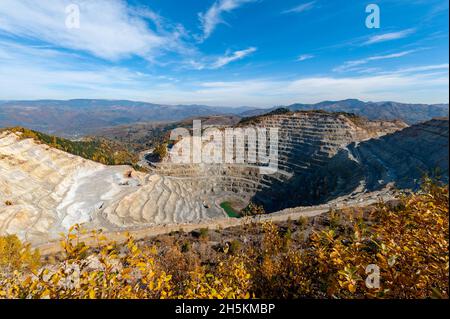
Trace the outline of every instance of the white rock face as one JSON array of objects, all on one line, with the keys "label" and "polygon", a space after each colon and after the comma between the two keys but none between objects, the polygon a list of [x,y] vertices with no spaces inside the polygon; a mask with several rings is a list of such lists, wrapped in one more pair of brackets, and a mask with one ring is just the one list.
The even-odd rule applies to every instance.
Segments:
[{"label": "white rock face", "polygon": [[125,186],[118,185],[126,181],[125,172],[129,170],[127,166],[109,167],[80,158],[35,142],[30,139],[22,140],[15,134],[4,132],[0,137],[0,233],[18,233],[22,238],[32,241],[49,239],[57,236],[58,232],[66,230],[73,224],[94,221],[96,213],[101,206],[137,188],[136,183]]},{"label": "white rock face", "polygon": [[[19,135],[7,131],[0,133],[0,234],[17,234],[24,240],[37,244],[56,239],[72,225],[82,223],[87,228],[119,231],[150,226],[204,221],[228,216],[219,205],[225,201],[235,201],[245,206],[251,200],[262,202],[268,212],[274,212],[287,208],[324,204],[322,200],[345,203],[362,200],[367,192],[381,191],[391,184],[408,186],[416,173],[413,169],[418,166],[424,169],[431,169],[444,160],[448,161],[448,142],[448,121],[436,121],[413,128],[403,129],[408,125],[398,122],[371,122],[336,114],[317,112],[299,113],[266,117],[248,125],[280,128],[278,172],[272,175],[261,175],[258,168],[239,164],[190,164],[176,165],[165,161],[151,174],[138,173],[127,166],[106,166],[55,149],[30,139],[21,139]],[[448,165],[443,168],[448,177]]]},{"label": "white rock face", "polygon": [[138,226],[185,221],[190,222],[217,216],[225,216],[219,207],[206,208],[200,195],[189,190],[189,185],[183,181],[157,175],[147,175],[133,171],[131,179],[126,175],[133,169],[127,166],[107,166],[84,159],[38,143],[31,139],[22,139],[15,133],[3,132],[0,136],[0,234],[18,234],[22,239],[35,243],[40,243],[58,238],[60,232],[67,231],[73,224],[86,224],[88,228],[122,229],[123,227]]}]

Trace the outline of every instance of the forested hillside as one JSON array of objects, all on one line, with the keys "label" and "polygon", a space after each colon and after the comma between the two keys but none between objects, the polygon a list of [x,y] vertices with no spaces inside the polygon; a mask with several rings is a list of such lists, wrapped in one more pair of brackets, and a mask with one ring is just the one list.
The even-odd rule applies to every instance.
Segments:
[{"label": "forested hillside", "polygon": [[14,132],[21,132],[21,138],[32,138],[35,140],[66,152],[107,165],[135,165],[138,160],[137,156],[131,153],[119,144],[103,138],[85,138],[82,140],[74,141],[24,128],[18,127],[5,129]]}]

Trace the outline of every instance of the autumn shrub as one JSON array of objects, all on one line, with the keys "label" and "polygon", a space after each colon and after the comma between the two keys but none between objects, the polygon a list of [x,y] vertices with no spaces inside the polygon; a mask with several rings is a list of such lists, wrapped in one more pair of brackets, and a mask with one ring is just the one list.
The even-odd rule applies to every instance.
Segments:
[{"label": "autumn shrub", "polygon": [[2,280],[1,284],[3,297],[10,298],[105,298],[166,298],[171,297],[171,276],[160,270],[154,261],[154,252],[150,246],[141,250],[130,237],[123,247],[124,252],[119,252],[112,243],[107,243],[97,252],[86,257],[85,253],[88,251],[88,247],[83,243],[79,241],[79,231],[76,225],[62,243],[64,248],[65,258],[61,263],[54,266],[45,266],[35,273],[25,276],[16,272],[12,277]]},{"label": "autumn shrub", "polygon": [[191,246],[189,242],[184,242],[181,247],[181,252],[185,253],[190,251],[191,250]]},{"label": "autumn shrub", "polygon": [[4,275],[16,271],[28,271],[37,269],[40,264],[40,258],[39,251],[31,249],[29,245],[24,245],[19,239],[16,235],[9,235],[0,237],[0,274]]},{"label": "autumn shrub", "polygon": [[265,214],[265,210],[264,210],[263,206],[255,204],[251,202],[241,211],[241,215],[244,216],[254,216],[261,215]]},{"label": "autumn shrub", "polygon": [[[415,194],[400,197],[397,205],[382,203],[367,209],[350,209],[338,210],[313,218],[310,223],[305,220],[276,224],[271,222],[246,224],[233,232],[225,231],[224,237],[234,233],[234,238],[225,242],[236,242],[236,247],[219,243],[223,249],[215,249],[204,239],[178,233],[173,236],[165,236],[151,242],[136,242],[130,236],[124,245],[111,242],[100,233],[94,232],[98,245],[89,248],[81,239],[79,226],[74,226],[61,243],[64,253],[57,263],[36,268],[38,256],[14,236],[2,237],[0,241],[0,297],[7,298],[448,298],[449,247],[448,187],[425,180],[422,189]],[[376,266],[380,271],[379,286],[367,286],[368,266]]]},{"label": "autumn shrub", "polygon": [[[401,197],[400,207],[396,209],[382,203],[364,220],[350,216],[342,216],[351,222],[349,226],[339,232],[329,227],[311,236],[308,257],[311,263],[307,271],[316,279],[313,283],[314,294],[345,298],[365,297],[384,298],[415,298],[448,297],[449,254],[448,243],[449,235],[448,188],[433,183],[429,180],[425,180],[422,191],[415,195]],[[368,289],[365,282],[367,276],[366,269],[368,265],[376,265],[380,270],[380,288]]]},{"label": "autumn shrub", "polygon": [[208,228],[201,228],[200,230],[199,237],[204,240],[206,240],[208,237],[208,232],[209,232]]},{"label": "autumn shrub", "polygon": [[167,146],[168,146],[167,143],[163,142],[165,143],[161,143],[156,146],[153,152],[158,158],[161,161],[166,157],[168,153]]},{"label": "autumn shrub", "polygon": [[234,254],[238,253],[241,249],[242,246],[240,241],[236,240],[232,240],[228,245],[228,253],[233,254]]},{"label": "autumn shrub", "polygon": [[191,277],[185,284],[182,294],[179,295],[180,298],[194,299],[198,298],[205,299],[247,299],[251,297],[249,290],[251,282],[251,277],[244,264],[241,257],[230,257],[225,260],[219,262],[214,272],[208,272],[207,267],[203,266],[197,268],[190,273]]}]

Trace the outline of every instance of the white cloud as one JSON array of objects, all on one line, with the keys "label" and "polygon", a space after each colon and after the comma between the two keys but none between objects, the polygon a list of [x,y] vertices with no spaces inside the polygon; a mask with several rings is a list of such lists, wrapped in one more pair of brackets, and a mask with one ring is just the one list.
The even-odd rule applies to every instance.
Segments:
[{"label": "white cloud", "polygon": [[227,51],[223,56],[215,57],[211,56],[207,56],[197,60],[190,59],[185,62],[186,67],[198,70],[213,69],[219,69],[232,62],[243,59],[249,55],[257,51],[257,48],[253,47],[249,47],[249,48],[232,52]]},{"label": "white cloud", "polygon": [[398,70],[391,72],[394,73],[410,73],[428,71],[433,71],[440,70],[447,71],[448,73],[449,68],[449,64],[447,63],[445,64],[429,65],[423,66],[419,66],[406,68],[402,68]]},{"label": "white cloud", "polygon": [[356,77],[310,77],[289,81],[278,81],[263,79],[253,79],[245,81],[203,83],[201,89],[194,91],[193,97],[197,98],[199,103],[216,103],[223,101],[232,105],[244,105],[269,106],[299,102],[314,103],[326,100],[338,100],[350,98],[378,101],[391,100],[410,103],[437,103],[448,102],[448,73],[439,75],[422,73],[410,74],[393,74],[360,76]]},{"label": "white cloud", "polygon": [[300,55],[297,59],[298,62],[304,61],[310,59],[314,58],[316,56],[309,54],[302,54],[304,55]]},{"label": "white cloud", "polygon": [[[121,67],[111,67],[107,64],[98,64],[97,58],[93,60],[84,56],[55,50],[50,47],[38,47],[21,45],[0,40],[0,99],[43,99],[96,98],[142,100],[156,103],[179,104],[190,104],[270,106],[298,102],[317,102],[323,100],[336,100],[348,98],[358,98],[364,100],[392,100],[403,102],[439,103],[448,101],[448,64],[426,65],[411,65],[406,68],[383,73],[341,77],[333,76],[313,76],[290,79],[256,78],[232,81],[199,82],[194,79],[179,78],[175,75],[167,74],[165,79],[158,74],[154,76],[147,74],[142,70],[132,70]],[[252,52],[248,48],[206,61],[202,65],[209,68],[241,58]],[[389,55],[371,57],[378,59]]]},{"label": "white cloud", "polygon": [[0,99],[47,99],[90,98],[128,99],[170,104],[190,104],[270,106],[298,102],[318,102],[322,100],[336,100],[350,98],[356,98],[364,100],[392,100],[403,102],[439,103],[448,101],[448,64],[413,66],[388,73],[372,75],[339,77],[325,76],[314,76],[292,79],[252,78],[244,80],[207,82],[186,81],[182,78],[175,81],[169,76],[163,78],[123,68],[103,66],[94,64],[82,57],[63,53],[49,49],[33,48],[14,44],[10,46],[0,41],[0,81]]},{"label": "white cloud", "polygon": [[415,32],[415,29],[407,29],[402,31],[387,33],[373,36],[368,39],[364,44],[369,45],[367,44],[372,44],[382,42],[394,40],[404,38]]},{"label": "white cloud", "polygon": [[75,54],[58,51],[50,48],[27,46],[4,41],[0,41],[0,88],[0,99],[36,99],[55,98],[59,99],[83,97],[100,97],[107,96],[112,99],[116,93],[118,98],[125,98],[135,96],[143,92],[151,85],[157,86],[162,80],[155,79],[148,75],[130,70],[122,67],[112,67],[94,63],[89,59]]},{"label": "white cloud", "polygon": [[199,17],[203,34],[201,37],[201,41],[207,39],[213,32],[218,24],[225,23],[221,14],[230,12],[249,2],[253,2],[256,0],[216,0],[212,6],[204,13],[199,13]]},{"label": "white cloud", "polygon": [[253,47],[244,50],[236,51],[231,54],[228,54],[224,56],[217,59],[211,66],[212,69],[215,69],[220,68],[234,61],[242,59],[251,54],[257,51],[257,48]]},{"label": "white cloud", "polygon": [[[49,0],[36,2],[35,0],[2,0],[0,7],[0,32],[27,39],[43,41],[56,47],[83,51],[108,60],[117,60],[135,55],[151,60],[163,50],[176,50],[183,46],[180,41],[180,29],[168,30],[162,30],[159,17],[155,14],[148,10],[138,10],[128,7],[125,1],[117,0],[80,0],[76,2],[80,9],[80,28],[68,29],[65,23],[67,17],[65,10],[66,6],[74,2],[69,0]],[[151,30],[148,21],[153,22],[158,30]]]},{"label": "white cloud", "polygon": [[384,55],[372,56],[367,58],[356,60],[348,61],[346,62],[342,65],[333,69],[333,71],[337,72],[354,71],[356,67],[366,64],[372,61],[376,61],[381,60],[399,58],[408,55],[416,51],[414,50],[410,50],[408,51],[404,51],[396,53]]},{"label": "white cloud", "polygon": [[293,8],[283,11],[282,13],[286,14],[287,13],[301,13],[312,9],[313,8],[314,8],[316,1],[311,1],[297,6]]}]

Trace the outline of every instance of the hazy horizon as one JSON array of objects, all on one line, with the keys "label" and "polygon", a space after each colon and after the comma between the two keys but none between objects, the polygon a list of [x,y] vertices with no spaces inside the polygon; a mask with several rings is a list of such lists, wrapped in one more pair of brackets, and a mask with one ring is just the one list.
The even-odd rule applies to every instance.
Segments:
[{"label": "hazy horizon", "polygon": [[322,103],[327,102],[339,102],[351,100],[357,100],[366,103],[388,103],[413,104],[436,105],[442,105],[449,104],[448,100],[447,102],[430,103],[420,103],[404,102],[388,100],[384,101],[378,100],[373,101],[356,99],[352,98],[348,98],[340,100],[319,100],[316,102],[308,103],[300,101],[295,102],[287,104],[263,105],[259,106],[239,105],[228,105],[206,104],[184,103],[157,103],[150,101],[137,100],[119,99],[95,98],[73,98],[69,99],[18,99],[6,100],[0,99],[0,102],[29,102],[52,101],[54,102],[59,101],[63,102],[76,101],[107,101],[116,102],[123,101],[137,103],[144,103],[156,105],[171,106],[202,106],[214,108],[225,108],[236,109],[243,108],[258,109],[258,108],[265,109],[270,109],[276,107],[281,107],[288,106],[296,104],[300,104],[313,105]]}]

